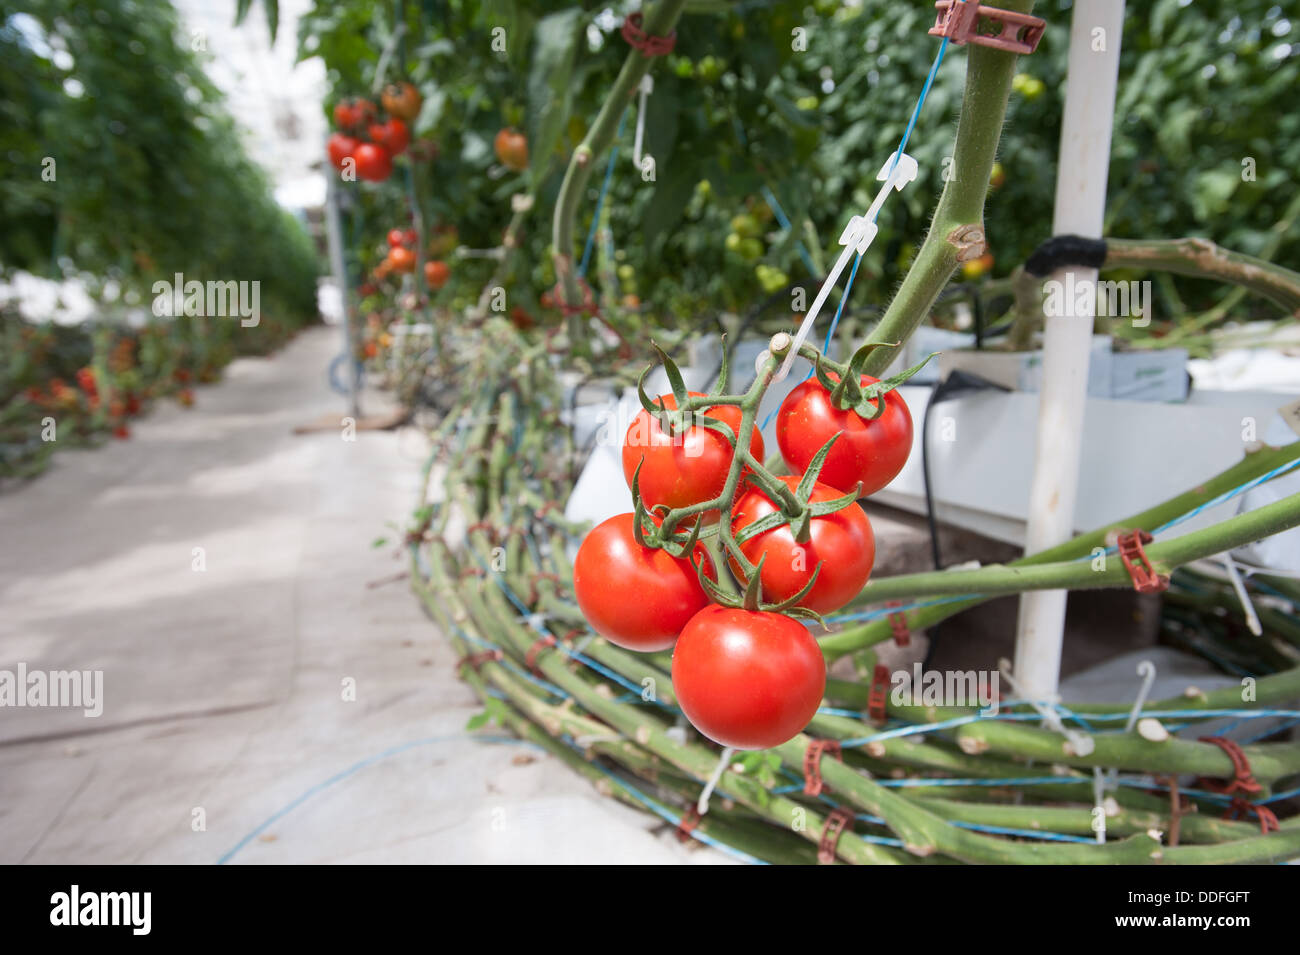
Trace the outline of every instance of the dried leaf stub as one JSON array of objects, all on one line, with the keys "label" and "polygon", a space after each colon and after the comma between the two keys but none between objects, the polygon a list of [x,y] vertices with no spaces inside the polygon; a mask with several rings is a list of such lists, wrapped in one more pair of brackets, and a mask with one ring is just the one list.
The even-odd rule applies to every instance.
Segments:
[{"label": "dried leaf stub", "polygon": [[958,262],[962,263],[974,260],[983,255],[987,249],[986,233],[982,225],[972,224],[960,225],[950,232],[947,238],[948,243],[956,249]]}]

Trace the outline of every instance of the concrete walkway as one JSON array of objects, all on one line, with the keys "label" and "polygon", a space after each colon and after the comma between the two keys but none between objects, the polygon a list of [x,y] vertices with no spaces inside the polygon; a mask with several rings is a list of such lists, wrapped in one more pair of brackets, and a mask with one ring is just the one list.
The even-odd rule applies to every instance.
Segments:
[{"label": "concrete walkway", "polygon": [[[294,437],[291,428],[344,405],[326,386],[324,369],[338,347],[336,331],[316,328],[274,357],[234,362],[220,384],[199,389],[192,410],[167,401],[134,426],[132,437],[93,451],[59,452],[49,473],[0,497],[0,670],[98,670],[103,672],[103,713],[95,718],[73,708],[0,708],[0,863],[568,862],[645,863],[718,862],[719,854],[682,847],[653,820],[603,797],[554,759],[515,741],[474,739],[463,728],[479,707],[452,671],[453,653],[401,581],[366,587],[405,569],[393,546],[371,547],[411,512],[426,446],[415,429],[360,433],[352,443],[331,432]],[[366,412],[382,410],[381,398],[367,396]]]}]

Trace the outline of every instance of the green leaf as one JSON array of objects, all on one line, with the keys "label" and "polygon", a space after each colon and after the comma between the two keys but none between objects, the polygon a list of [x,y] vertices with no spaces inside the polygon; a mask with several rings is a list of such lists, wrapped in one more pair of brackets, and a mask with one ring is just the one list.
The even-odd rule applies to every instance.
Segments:
[{"label": "green leaf", "polygon": [[571,83],[578,39],[582,32],[582,8],[573,7],[547,16],[538,21],[534,33],[534,52],[527,86],[530,140],[530,166],[534,178],[540,177],[550,164],[570,112]]}]

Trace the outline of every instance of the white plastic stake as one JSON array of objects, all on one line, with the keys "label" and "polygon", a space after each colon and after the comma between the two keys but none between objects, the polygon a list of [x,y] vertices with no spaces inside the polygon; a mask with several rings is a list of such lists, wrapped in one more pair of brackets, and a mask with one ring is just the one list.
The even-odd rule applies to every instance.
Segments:
[{"label": "white plastic stake", "polygon": [[717,763],[697,801],[697,812],[702,816],[707,814],[711,795],[722,775],[730,763],[735,751],[732,747],[725,747]]},{"label": "white plastic stake", "polygon": [[[1066,93],[1060,142],[1053,233],[1099,238],[1102,234],[1124,9],[1124,0],[1098,0],[1073,7]],[[1095,299],[1087,296],[1077,312],[1071,299],[1063,315],[1047,315],[1044,325],[1044,350],[1034,462],[1024,551],[1031,554],[1056,545],[1073,536]],[[1064,590],[1026,592],[1020,600],[1014,668],[1034,697],[1049,698],[1058,687],[1067,595]],[[1071,272],[1076,283],[1095,284],[1098,270],[1072,266],[1052,273],[1050,280],[1064,283]],[[1099,36],[1105,41],[1099,50],[1095,42]]]},{"label": "white plastic stake", "polygon": [[865,216],[854,216],[846,226],[838,242],[844,247],[796,332],[790,350],[772,379],[773,383],[781,382],[787,375],[799,348],[806,339],[819,313],[831,291],[837,283],[852,254],[865,252],[878,233],[877,218],[887,196],[893,191],[899,191],[918,176],[918,167],[914,158],[904,153],[895,161],[896,151],[889,158],[878,173],[877,180],[884,182]]},{"label": "white plastic stake", "polygon": [[1230,554],[1224,553],[1221,558],[1238,599],[1242,605],[1248,627],[1254,636],[1261,636],[1263,632],[1262,627],[1239,570],[1234,560]]}]

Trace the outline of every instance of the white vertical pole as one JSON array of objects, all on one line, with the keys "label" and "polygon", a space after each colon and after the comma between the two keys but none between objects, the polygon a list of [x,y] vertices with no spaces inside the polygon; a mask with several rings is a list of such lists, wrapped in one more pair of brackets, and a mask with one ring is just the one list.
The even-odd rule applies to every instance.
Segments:
[{"label": "white vertical pole", "polygon": [[340,219],[339,196],[336,171],[327,163],[324,169],[327,184],[327,194],[325,210],[327,241],[331,270],[339,290],[343,321],[342,328],[344,341],[343,354],[346,360],[346,372],[349,390],[349,408],[353,419],[360,419],[360,412],[354,338],[352,326],[349,285],[343,247],[342,227]]},{"label": "white vertical pole", "polygon": [[[1073,534],[1095,299],[1091,294],[1076,304],[1072,289],[1084,281],[1095,288],[1097,270],[1077,267],[1056,271],[1048,280],[1064,283],[1065,314],[1045,316],[1043,366],[1034,472],[1031,488],[1025,550],[1029,554],[1059,544]],[[1098,238],[1102,236],[1115,97],[1125,0],[1075,0],[1072,17],[1066,94],[1059,151],[1053,233]],[[1058,687],[1067,591],[1040,591],[1021,596],[1014,667],[1019,682],[1032,697],[1045,699],[1054,696]]]}]

